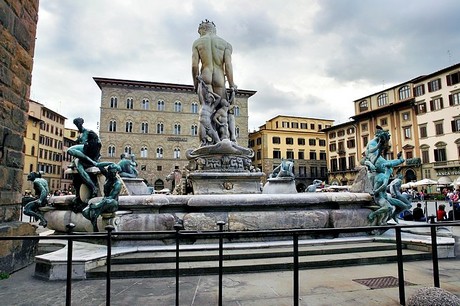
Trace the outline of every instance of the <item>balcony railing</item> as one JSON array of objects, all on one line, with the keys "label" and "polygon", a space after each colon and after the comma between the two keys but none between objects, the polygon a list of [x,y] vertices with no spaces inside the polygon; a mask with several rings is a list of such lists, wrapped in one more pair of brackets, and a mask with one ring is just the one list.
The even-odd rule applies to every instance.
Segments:
[{"label": "balcony railing", "polygon": [[436,170],[436,168],[443,168],[456,167],[460,167],[460,161],[458,160],[451,160],[449,161],[437,161],[433,163],[433,166]]}]

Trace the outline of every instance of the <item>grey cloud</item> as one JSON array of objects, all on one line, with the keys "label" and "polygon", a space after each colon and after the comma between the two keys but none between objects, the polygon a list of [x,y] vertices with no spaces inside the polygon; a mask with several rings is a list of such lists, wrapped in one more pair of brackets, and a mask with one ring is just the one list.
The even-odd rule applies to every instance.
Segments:
[{"label": "grey cloud", "polygon": [[322,8],[318,14],[314,26],[316,32],[325,35],[337,35],[341,39],[337,42],[336,49],[337,56],[327,62],[326,69],[328,75],[342,81],[365,79],[375,82],[385,81],[391,83],[397,83],[422,74],[447,66],[447,50],[455,50],[459,48],[458,28],[454,24],[456,19],[458,3],[454,1],[445,1],[438,3],[430,1],[383,1],[379,2],[369,1],[320,1]]},{"label": "grey cloud", "polygon": [[[256,128],[272,117],[282,114],[335,119],[344,123],[353,113],[353,100],[370,93],[380,84],[393,84],[460,62],[460,42],[457,0],[430,1],[426,0],[380,1],[351,0],[347,1],[320,0],[316,1],[238,0],[216,2],[205,0],[184,1],[118,0],[41,1],[31,93],[32,97],[59,111],[59,101],[72,104],[64,109],[67,117],[82,116],[95,128],[98,117],[99,89],[91,78],[95,76],[162,82],[191,84],[191,44],[198,37],[197,28],[201,20],[208,19],[216,23],[218,35],[233,44],[235,79],[240,88],[256,90],[257,94],[249,100],[249,126]],[[347,90],[357,84],[356,93]]]}]

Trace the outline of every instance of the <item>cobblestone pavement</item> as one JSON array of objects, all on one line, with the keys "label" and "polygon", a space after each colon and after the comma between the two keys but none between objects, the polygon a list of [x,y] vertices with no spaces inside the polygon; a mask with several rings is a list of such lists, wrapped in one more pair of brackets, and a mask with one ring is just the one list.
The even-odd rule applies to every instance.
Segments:
[{"label": "cobblestone pavement", "polygon": [[[312,306],[321,305],[399,305],[399,293],[397,287],[378,289],[372,289],[353,280],[371,278],[390,276],[397,277],[397,264],[388,264],[305,270],[300,271],[300,299],[299,304]],[[292,305],[292,288],[293,278],[291,272],[274,272],[271,273],[235,274],[223,276],[223,305],[248,306],[258,305],[269,306]],[[45,281],[33,277],[34,264],[11,275],[8,279],[0,280],[0,305],[65,305],[66,281]],[[175,304],[175,278],[139,278],[137,279],[114,279],[111,283],[111,305],[148,305],[163,306]],[[180,305],[190,305],[201,306],[217,304],[218,286],[218,275],[206,276],[182,277],[180,281]],[[83,280],[72,282],[72,305],[105,305],[106,280]],[[404,262],[404,276],[406,281],[412,284],[405,287],[406,301],[416,289],[426,286],[433,286],[432,269],[432,261]],[[460,296],[460,259],[444,259],[439,262],[441,288]]]}]

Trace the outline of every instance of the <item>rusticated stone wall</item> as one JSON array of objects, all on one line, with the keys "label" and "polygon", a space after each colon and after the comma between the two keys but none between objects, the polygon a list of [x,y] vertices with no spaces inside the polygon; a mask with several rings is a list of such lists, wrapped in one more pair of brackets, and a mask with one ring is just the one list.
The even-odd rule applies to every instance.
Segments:
[{"label": "rusticated stone wall", "polygon": [[[18,222],[20,211],[23,165],[23,137],[26,125],[31,82],[36,30],[37,26],[39,0],[0,0],[0,235],[4,236],[17,235],[31,235],[36,232],[31,225]],[[35,247],[26,241],[8,242],[2,242],[0,257],[0,272],[10,272],[18,269],[29,263]]]}]

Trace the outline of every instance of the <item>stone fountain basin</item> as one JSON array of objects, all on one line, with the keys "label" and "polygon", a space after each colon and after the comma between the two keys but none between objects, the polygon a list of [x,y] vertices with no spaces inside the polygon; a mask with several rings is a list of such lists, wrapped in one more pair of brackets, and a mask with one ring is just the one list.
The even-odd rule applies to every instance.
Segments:
[{"label": "stone fountain basin", "polygon": [[[288,229],[327,228],[360,227],[370,225],[367,217],[371,211],[372,197],[367,193],[331,192],[322,193],[272,194],[238,194],[216,195],[156,195],[119,196],[119,210],[113,214],[103,214],[98,221],[98,226],[101,231],[108,224],[113,225],[117,231],[164,231],[173,230],[177,221],[182,222],[185,230],[205,231],[218,229],[217,221],[225,221],[224,229],[228,231],[236,231]],[[66,224],[73,222],[76,226],[74,231],[83,232],[92,232],[92,224],[80,214],[71,212],[68,208],[74,196],[57,196],[50,199],[50,207],[45,210],[45,217],[48,221],[48,228],[64,233]],[[98,201],[102,198],[93,198],[90,203]]]}]

